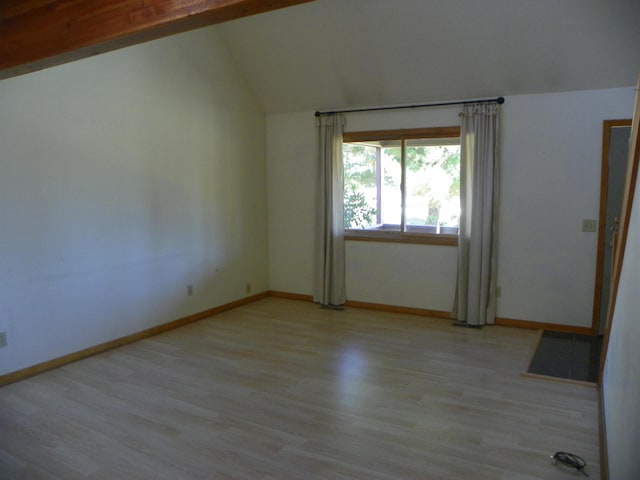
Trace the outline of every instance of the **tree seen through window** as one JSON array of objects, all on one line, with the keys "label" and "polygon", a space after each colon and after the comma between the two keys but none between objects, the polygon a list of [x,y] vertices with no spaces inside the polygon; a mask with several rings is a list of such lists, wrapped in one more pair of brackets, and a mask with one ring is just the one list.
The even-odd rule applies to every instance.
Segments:
[{"label": "tree seen through window", "polygon": [[459,224],[460,154],[459,138],[400,138],[389,140],[378,141],[372,140],[348,142],[343,143],[344,181],[344,225],[346,229],[383,230],[422,233],[444,233],[457,234]]}]

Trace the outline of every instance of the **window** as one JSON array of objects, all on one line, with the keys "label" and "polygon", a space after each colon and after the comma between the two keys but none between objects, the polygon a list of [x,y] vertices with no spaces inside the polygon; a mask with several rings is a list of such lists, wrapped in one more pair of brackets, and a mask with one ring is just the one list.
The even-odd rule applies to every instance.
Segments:
[{"label": "window", "polygon": [[442,127],[425,129],[367,132],[352,132],[343,134],[344,190],[344,220],[347,239],[351,238],[430,243],[457,244],[460,209],[459,193],[460,183],[460,127]]}]

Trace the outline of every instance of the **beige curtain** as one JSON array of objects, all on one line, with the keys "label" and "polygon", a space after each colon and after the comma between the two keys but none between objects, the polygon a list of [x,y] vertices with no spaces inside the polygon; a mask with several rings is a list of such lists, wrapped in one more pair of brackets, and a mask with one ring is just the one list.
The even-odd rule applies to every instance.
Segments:
[{"label": "beige curtain", "polygon": [[497,218],[499,166],[498,157],[499,107],[496,103],[479,104],[465,105],[462,115],[460,174],[460,191],[461,209],[458,254],[458,280],[454,315],[458,321],[463,322],[470,326],[477,326],[495,323],[496,288]]},{"label": "beige curtain", "polygon": [[334,114],[318,116],[319,149],[318,166],[317,215],[316,230],[314,301],[326,306],[335,306],[344,304],[346,300],[345,281],[345,271],[343,189],[342,136],[345,120],[343,115]]}]

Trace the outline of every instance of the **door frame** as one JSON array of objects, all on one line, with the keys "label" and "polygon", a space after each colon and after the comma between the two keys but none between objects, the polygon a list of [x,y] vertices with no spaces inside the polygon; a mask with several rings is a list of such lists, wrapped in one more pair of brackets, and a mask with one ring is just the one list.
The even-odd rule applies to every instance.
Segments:
[{"label": "door frame", "polygon": [[603,299],[602,294],[604,263],[607,239],[606,224],[607,205],[608,197],[609,165],[609,161],[611,134],[612,129],[616,127],[631,126],[633,120],[629,119],[603,120],[602,151],[600,193],[600,202],[599,209],[597,251],[592,320],[591,331],[591,335],[598,335],[600,328],[600,324],[606,322],[606,318],[600,318],[601,308],[603,301],[608,301],[608,299]]}]

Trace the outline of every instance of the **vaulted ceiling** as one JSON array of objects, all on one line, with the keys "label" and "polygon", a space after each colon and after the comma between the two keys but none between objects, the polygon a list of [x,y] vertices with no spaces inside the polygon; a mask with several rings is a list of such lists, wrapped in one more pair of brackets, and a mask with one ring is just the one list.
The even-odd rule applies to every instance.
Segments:
[{"label": "vaulted ceiling", "polygon": [[0,5],[0,80],[120,48],[205,26],[306,2],[310,0],[110,0],[1,0]]},{"label": "vaulted ceiling", "polygon": [[383,105],[532,93],[606,88],[634,85],[640,69],[640,0],[317,0],[313,2],[221,24],[216,27],[267,113],[361,106]]}]

